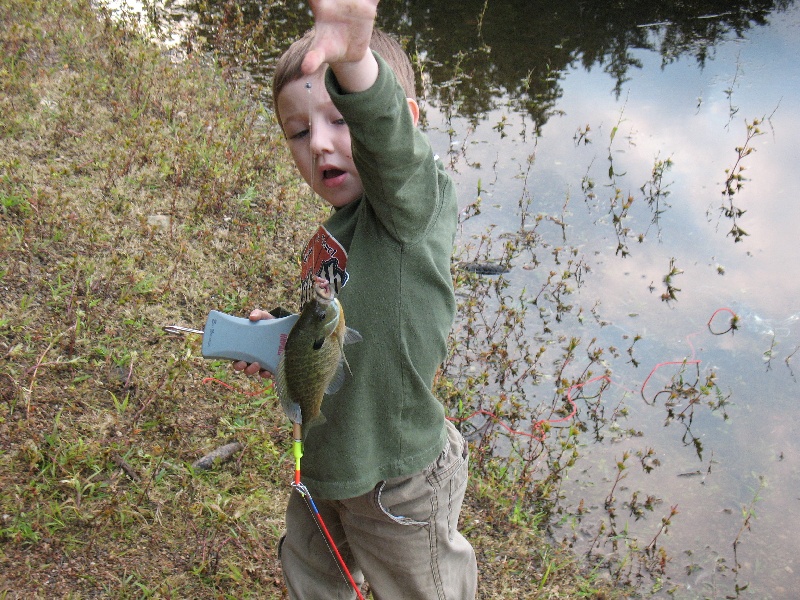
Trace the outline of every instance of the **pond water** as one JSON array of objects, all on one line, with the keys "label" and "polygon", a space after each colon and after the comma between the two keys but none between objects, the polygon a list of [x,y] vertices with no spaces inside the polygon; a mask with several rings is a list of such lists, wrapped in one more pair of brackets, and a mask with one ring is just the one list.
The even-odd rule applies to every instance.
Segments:
[{"label": "pond water", "polygon": [[[603,560],[610,573],[627,572],[645,596],[689,598],[794,598],[800,548],[793,521],[800,508],[798,373],[800,369],[800,207],[791,184],[800,136],[800,9],[792,2],[699,2],[678,4],[466,0],[456,6],[385,0],[380,5],[382,27],[403,36],[418,68],[425,129],[456,180],[465,216],[459,241],[462,260],[506,260],[512,269],[503,276],[504,297],[484,309],[506,311],[509,301],[526,308],[521,323],[526,336],[509,351],[521,357],[529,343],[544,349],[529,380],[520,387],[530,408],[552,400],[566,379],[584,429],[577,439],[580,457],[566,473],[554,513],[552,536]],[[303,31],[310,22],[300,4],[242,2],[237,9],[210,0],[199,7],[186,2],[177,14],[199,30],[194,39],[217,44],[231,28],[247,31],[261,52],[247,67],[257,82],[268,80],[273,58],[285,47],[286,36]],[[657,567],[642,573],[632,557],[648,547]],[[552,448],[537,456],[537,467],[552,466]],[[567,359],[564,348],[574,338],[577,348]]]},{"label": "pond water", "polygon": [[[800,11],[796,6],[764,7],[763,24],[741,29],[725,26],[721,12],[738,11],[734,3],[699,6],[694,18],[701,28],[683,27],[684,51],[665,47],[688,15],[644,14],[636,3],[627,3],[628,36],[610,34],[595,45],[565,26],[543,36],[571,58],[563,64],[551,60],[546,70],[536,52],[548,53],[547,44],[537,40],[537,10],[525,17],[488,2],[482,25],[490,62],[503,38],[519,42],[503,52],[555,81],[556,91],[501,84],[493,103],[468,116],[449,110],[441,95],[431,99],[426,113],[432,138],[439,148],[450,148],[462,201],[474,202],[480,185],[481,214],[465,223],[463,243],[493,224],[495,236],[520,230],[520,198],[531,215],[547,215],[537,229],[547,245],[574,248],[587,267],[569,301],[595,317],[550,324],[562,334],[621,349],[616,356],[606,351],[604,364],[611,378],[598,399],[610,410],[625,406],[626,417],[612,420],[602,444],[584,435],[582,456],[572,468],[560,502],[562,525],[553,529],[554,538],[624,560],[626,542],[636,538],[641,549],[653,540],[673,505],[678,511],[656,543],[664,546],[669,561],[661,576],[640,578],[642,593],[683,598],[722,597],[793,598],[800,544],[790,523],[800,507],[797,364],[800,359],[800,248],[795,231],[800,224],[800,211],[791,182],[798,155],[795,142],[800,131],[800,71],[795,58],[800,48]],[[729,403],[721,410],[697,410],[688,430],[673,420],[669,428],[659,390],[669,386],[680,367],[658,364],[697,359],[701,384],[710,372]],[[638,520],[630,504],[615,505],[618,544],[599,540],[599,522],[611,529],[605,505],[612,489],[617,497],[653,496],[659,500],[652,512]],[[524,252],[506,277],[516,286],[539,290],[536,270],[560,268],[537,255],[538,268],[527,271]],[[650,448],[659,465],[651,470],[629,467],[618,487],[612,488],[623,452],[646,454]],[[734,195],[723,195],[729,173],[737,174],[744,165],[742,186]],[[727,307],[739,316],[738,330],[726,334],[731,313],[713,313]],[[564,370],[578,376],[590,361],[577,358]],[[508,17],[513,21],[489,41],[493,24]],[[670,291],[663,279],[675,267],[673,298],[661,299]],[[613,435],[614,427],[635,429],[640,435]],[[721,207],[745,210],[734,222]],[[760,134],[748,140],[748,128],[757,118]],[[549,8],[552,13],[571,12],[560,3]],[[654,223],[653,195],[662,211]],[[583,19],[603,20],[588,8]],[[734,224],[749,235],[731,235]],[[612,48],[590,56],[591,47]],[[689,407],[679,398],[676,412]],[[660,160],[660,178],[652,176]],[[614,51],[626,56],[615,63]]]}]

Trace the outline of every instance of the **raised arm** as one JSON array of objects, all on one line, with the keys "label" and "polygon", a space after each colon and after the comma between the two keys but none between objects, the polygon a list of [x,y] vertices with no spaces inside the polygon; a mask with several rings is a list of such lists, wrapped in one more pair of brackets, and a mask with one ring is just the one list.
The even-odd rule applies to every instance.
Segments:
[{"label": "raised arm", "polygon": [[302,67],[303,73],[310,74],[315,73],[323,63],[328,63],[335,75],[343,91],[350,93],[360,92],[369,89],[378,77],[378,65],[369,49],[369,45],[377,9],[378,0],[310,0],[310,4],[315,20],[315,37],[310,50],[303,61]]}]

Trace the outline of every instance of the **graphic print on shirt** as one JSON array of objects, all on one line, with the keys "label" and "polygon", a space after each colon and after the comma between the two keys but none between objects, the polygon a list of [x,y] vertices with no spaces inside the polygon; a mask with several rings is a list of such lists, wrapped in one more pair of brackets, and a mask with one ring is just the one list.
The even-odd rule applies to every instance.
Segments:
[{"label": "graphic print on shirt", "polygon": [[302,254],[301,279],[301,290],[300,307],[311,297],[315,276],[321,277],[328,280],[333,286],[334,292],[338,295],[342,287],[347,283],[348,275],[346,271],[347,257],[346,251],[338,241],[324,226],[320,226],[307,244]]}]

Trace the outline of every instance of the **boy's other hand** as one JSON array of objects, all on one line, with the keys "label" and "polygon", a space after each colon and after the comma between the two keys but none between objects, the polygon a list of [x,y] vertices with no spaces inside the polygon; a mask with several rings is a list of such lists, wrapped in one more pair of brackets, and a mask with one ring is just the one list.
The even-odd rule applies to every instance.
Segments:
[{"label": "boy's other hand", "polygon": [[322,64],[355,63],[363,60],[368,51],[373,25],[377,11],[378,0],[308,0],[315,19],[315,37],[311,47],[302,64],[302,71],[308,75],[313,74]]},{"label": "boy's other hand", "polygon": [[[248,363],[244,361],[233,362],[233,369],[237,371],[241,371],[248,375],[253,375],[258,374],[264,378],[272,378],[273,374],[269,371],[262,369],[258,363]],[[254,309],[250,314],[248,318],[252,321],[256,321],[275,318],[267,311],[259,309]]]}]

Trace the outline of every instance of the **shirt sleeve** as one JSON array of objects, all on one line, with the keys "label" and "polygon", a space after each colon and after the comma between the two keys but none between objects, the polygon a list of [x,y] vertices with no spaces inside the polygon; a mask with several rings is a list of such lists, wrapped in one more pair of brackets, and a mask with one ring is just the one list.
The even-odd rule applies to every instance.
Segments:
[{"label": "shirt sleeve", "polygon": [[412,244],[426,235],[441,212],[444,197],[453,193],[452,182],[433,153],[427,137],[414,125],[404,92],[390,67],[378,54],[374,53],[379,65],[378,78],[370,89],[355,93],[343,93],[332,71],[327,70],[326,85],[330,96],[345,120],[350,131],[353,157],[364,187],[367,202],[388,232],[401,244]]}]

